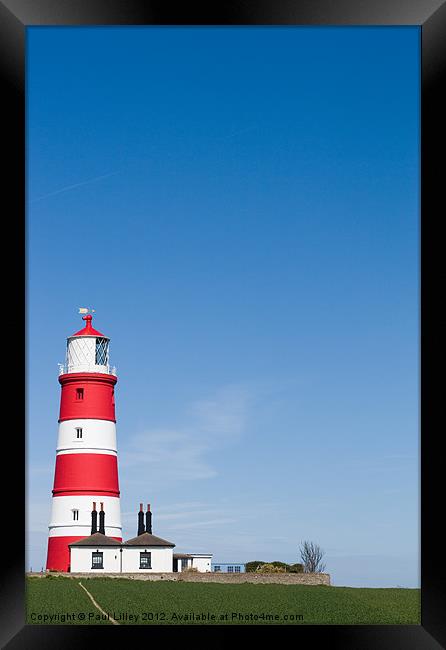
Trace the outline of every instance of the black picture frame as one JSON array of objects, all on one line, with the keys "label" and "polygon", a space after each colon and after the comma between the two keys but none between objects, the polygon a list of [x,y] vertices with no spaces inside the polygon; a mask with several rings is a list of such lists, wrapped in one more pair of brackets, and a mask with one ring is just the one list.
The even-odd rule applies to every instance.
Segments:
[{"label": "black picture frame", "polygon": [[[2,150],[6,170],[3,187],[4,223],[10,230],[5,248],[24,252],[7,261],[3,274],[3,302],[7,309],[6,331],[14,332],[15,345],[7,352],[5,363],[11,396],[16,398],[18,409],[11,409],[12,402],[4,400],[13,415],[14,428],[8,431],[8,464],[14,478],[4,488],[2,503],[3,538],[9,543],[2,557],[1,602],[1,623],[2,647],[78,648],[82,644],[121,642],[120,635],[135,634],[153,643],[181,631],[181,642],[225,644],[237,634],[261,635],[265,643],[277,641],[277,634],[290,633],[296,645],[316,643],[328,648],[446,648],[446,574],[443,557],[443,539],[436,524],[441,521],[443,510],[442,496],[444,395],[442,367],[445,359],[442,281],[445,274],[443,268],[442,220],[445,190],[443,154],[446,150],[445,128],[446,104],[441,92],[446,85],[446,0],[297,0],[221,1],[219,5],[152,0],[0,0],[0,71],[2,82],[3,133]],[[421,310],[420,365],[421,569],[422,625],[410,626],[379,625],[373,626],[249,626],[241,627],[189,626],[140,626],[118,628],[111,626],[25,626],[25,533],[25,445],[26,417],[20,419],[26,387],[24,376],[25,351],[20,358],[18,341],[25,341],[24,294],[26,264],[25,229],[25,31],[28,26],[87,25],[418,25],[421,30],[421,243],[420,304]],[[9,381],[14,369],[17,376]]]}]

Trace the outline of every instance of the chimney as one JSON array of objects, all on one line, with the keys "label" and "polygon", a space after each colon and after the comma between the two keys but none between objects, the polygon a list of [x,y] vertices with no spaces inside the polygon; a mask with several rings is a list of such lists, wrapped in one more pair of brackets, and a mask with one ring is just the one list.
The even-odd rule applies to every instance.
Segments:
[{"label": "chimney", "polygon": [[152,514],[150,508],[150,504],[147,504],[146,521],[146,532],[151,534],[152,532]]},{"label": "chimney", "polygon": [[105,535],[105,513],[103,509],[103,503],[101,502],[100,504],[101,508],[99,512],[99,533],[101,533]]},{"label": "chimney", "polygon": [[139,536],[145,532],[144,525],[144,518],[143,505],[144,504],[140,503],[140,510],[138,514],[138,531],[137,535]]},{"label": "chimney", "polygon": [[91,513],[91,534],[93,534],[97,532],[97,519],[96,502],[93,502],[93,509]]}]

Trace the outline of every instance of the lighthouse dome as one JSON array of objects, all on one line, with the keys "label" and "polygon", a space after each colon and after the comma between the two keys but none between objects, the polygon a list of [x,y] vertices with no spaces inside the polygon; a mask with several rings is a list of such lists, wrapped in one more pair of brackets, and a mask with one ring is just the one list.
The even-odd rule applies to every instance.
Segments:
[{"label": "lighthouse dome", "polygon": [[90,313],[82,317],[85,322],[85,326],[67,339],[67,344],[66,363],[61,366],[61,373],[72,373],[85,372],[115,374],[115,368],[111,369],[109,363],[109,338],[96,329],[92,327],[92,317]]},{"label": "lighthouse dome", "polygon": [[92,327],[92,314],[88,314],[82,318],[86,323],[85,327],[80,330],[68,338],[90,336],[100,337],[108,339],[105,335],[100,332]]}]

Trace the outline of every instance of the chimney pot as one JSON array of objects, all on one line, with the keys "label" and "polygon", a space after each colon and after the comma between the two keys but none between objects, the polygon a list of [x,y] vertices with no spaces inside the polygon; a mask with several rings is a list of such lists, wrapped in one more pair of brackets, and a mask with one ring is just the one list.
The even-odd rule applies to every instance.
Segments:
[{"label": "chimney pot", "polygon": [[150,510],[150,504],[147,504],[146,521],[146,532],[150,534],[152,534],[152,514]]},{"label": "chimney pot", "polygon": [[144,518],[143,505],[144,504],[140,503],[140,509],[138,513],[138,530],[137,534],[138,536],[144,533],[145,531],[144,522]]},{"label": "chimney pot", "polygon": [[101,533],[105,535],[105,513],[103,509],[103,504],[101,501],[101,509],[99,513],[99,533]]},{"label": "chimney pot", "polygon": [[97,519],[96,502],[93,502],[93,509],[91,513],[91,533],[92,535],[98,532],[97,525]]}]

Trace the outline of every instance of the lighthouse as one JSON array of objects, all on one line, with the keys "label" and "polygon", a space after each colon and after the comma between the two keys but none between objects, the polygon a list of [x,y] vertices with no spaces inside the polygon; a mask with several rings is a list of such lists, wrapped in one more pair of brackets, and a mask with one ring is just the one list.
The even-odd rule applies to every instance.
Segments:
[{"label": "lighthouse", "polygon": [[61,385],[61,393],[58,436],[48,544],[47,570],[70,571],[70,557],[69,545],[96,532],[92,522],[97,521],[96,510],[99,515],[100,532],[118,541],[122,542],[116,436],[115,400],[114,389],[117,381],[116,370],[109,365],[109,338],[92,327],[92,316],[89,312],[84,318],[85,326],[67,339],[66,358],[65,363],[60,365],[59,381]]}]

